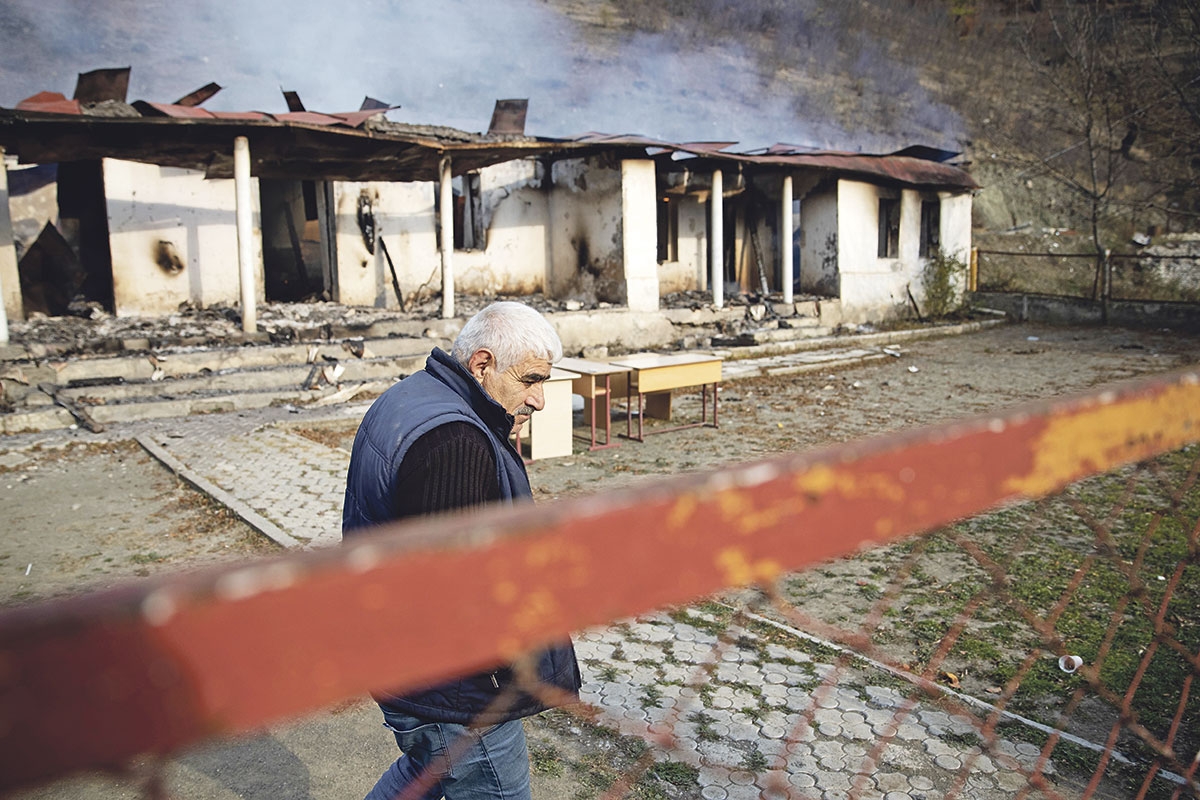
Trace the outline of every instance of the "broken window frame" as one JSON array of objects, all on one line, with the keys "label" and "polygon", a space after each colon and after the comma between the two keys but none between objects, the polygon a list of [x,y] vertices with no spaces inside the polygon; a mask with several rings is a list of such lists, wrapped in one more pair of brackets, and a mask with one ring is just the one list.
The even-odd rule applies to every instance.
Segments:
[{"label": "broken window frame", "polygon": [[930,258],[935,257],[940,249],[940,199],[923,199],[921,203],[920,222],[919,257],[924,258]]},{"label": "broken window frame", "polygon": [[877,257],[883,259],[894,259],[899,257],[899,245],[901,221],[901,201],[899,197],[891,196],[880,196],[878,210],[878,240]]},{"label": "broken window frame", "polygon": [[459,251],[482,250],[487,246],[483,221],[480,176],[479,171],[472,171],[452,178],[452,188],[454,199],[453,230],[454,234],[454,249]]}]

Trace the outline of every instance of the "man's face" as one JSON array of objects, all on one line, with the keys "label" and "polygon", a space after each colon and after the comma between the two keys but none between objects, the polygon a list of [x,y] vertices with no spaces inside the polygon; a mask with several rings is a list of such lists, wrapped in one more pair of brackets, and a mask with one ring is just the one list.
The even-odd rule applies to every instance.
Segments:
[{"label": "man's face", "polygon": [[514,416],[513,432],[518,432],[534,411],[542,410],[544,406],[544,383],[550,377],[551,365],[548,360],[531,356],[505,370],[496,370],[495,360],[490,351],[480,350],[472,357],[470,366],[472,374],[479,380],[485,392],[508,412]]}]

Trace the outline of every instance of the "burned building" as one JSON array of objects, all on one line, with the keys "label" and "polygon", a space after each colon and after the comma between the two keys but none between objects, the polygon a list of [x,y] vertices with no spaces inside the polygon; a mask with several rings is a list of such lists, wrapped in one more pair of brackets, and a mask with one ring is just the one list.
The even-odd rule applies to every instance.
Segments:
[{"label": "burned building", "polygon": [[[348,305],[400,308],[440,295],[445,315],[453,315],[453,293],[517,296],[536,292],[652,312],[671,291],[702,290],[719,306],[730,291],[790,298],[796,293],[839,301],[843,319],[861,321],[894,315],[920,287],[921,264],[937,250],[964,257],[970,245],[971,178],[945,154],[918,149],[882,156],[824,152],[782,145],[755,152],[735,152],[732,143],[679,143],[594,133],[568,138],[534,137],[524,133],[524,101],[500,101],[486,133],[388,121],[386,104],[368,99],[357,112],[327,114],[308,111],[291,93],[283,113],[205,111],[200,104],[220,88],[211,84],[173,103],[125,102],[128,69],[82,74],[74,99],[44,92],[0,113],[0,145],[6,152],[0,220],[0,281],[7,315],[17,320],[34,311],[60,315],[72,301],[88,300],[118,315],[164,315],[187,303],[199,307],[324,299]],[[237,175],[238,147],[249,169]]]}]

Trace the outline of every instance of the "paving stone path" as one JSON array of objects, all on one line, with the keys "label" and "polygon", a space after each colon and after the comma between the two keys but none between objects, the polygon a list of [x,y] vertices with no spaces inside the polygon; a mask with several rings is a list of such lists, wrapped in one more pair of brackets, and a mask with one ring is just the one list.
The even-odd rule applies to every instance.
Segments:
[{"label": "paving stone path", "polygon": [[[723,644],[714,632],[717,619],[690,608],[674,614],[654,614],[578,634],[577,645],[585,676],[582,697],[599,711],[598,721],[621,732],[659,742],[656,757],[685,763],[697,769],[704,799],[714,800],[789,796],[844,798],[852,793],[865,800],[934,800],[951,795],[991,800],[1019,794],[1039,752],[1031,744],[1002,741],[989,755],[978,747],[978,720],[946,713],[931,703],[914,704],[867,661],[847,669],[806,654],[799,636],[795,648],[766,643],[749,630],[735,633],[736,644]],[[288,431],[286,424],[223,415],[144,432],[138,439],[181,475],[209,491],[284,546],[305,548],[337,544],[348,454]]]}]

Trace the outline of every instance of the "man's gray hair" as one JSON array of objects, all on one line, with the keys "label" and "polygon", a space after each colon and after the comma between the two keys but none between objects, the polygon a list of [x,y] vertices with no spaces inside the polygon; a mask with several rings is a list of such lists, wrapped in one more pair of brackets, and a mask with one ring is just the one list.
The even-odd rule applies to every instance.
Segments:
[{"label": "man's gray hair", "polygon": [[535,309],[517,302],[503,301],[489,305],[469,319],[453,343],[452,356],[466,367],[472,355],[480,349],[487,349],[495,356],[497,369],[505,370],[529,358],[544,358],[552,363],[562,359],[562,346],[559,336],[547,320]]}]

